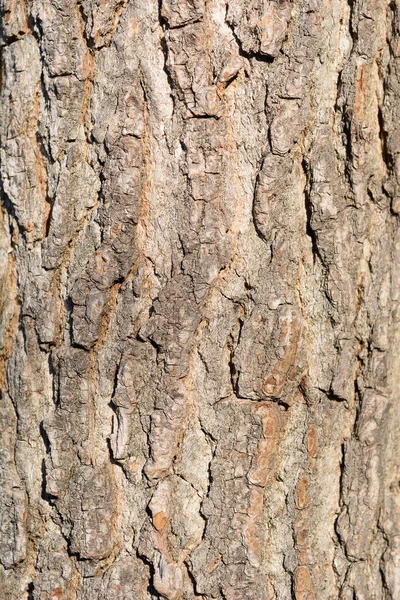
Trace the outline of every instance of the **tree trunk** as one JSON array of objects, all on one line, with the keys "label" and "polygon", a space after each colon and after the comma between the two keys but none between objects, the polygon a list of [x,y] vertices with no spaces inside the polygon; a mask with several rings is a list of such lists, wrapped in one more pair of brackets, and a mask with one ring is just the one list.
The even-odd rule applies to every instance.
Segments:
[{"label": "tree trunk", "polygon": [[1,392],[0,598],[6,600],[150,600],[155,598],[221,600],[397,600],[400,596],[400,0],[2,0],[1,180],[2,192],[0,364]]}]

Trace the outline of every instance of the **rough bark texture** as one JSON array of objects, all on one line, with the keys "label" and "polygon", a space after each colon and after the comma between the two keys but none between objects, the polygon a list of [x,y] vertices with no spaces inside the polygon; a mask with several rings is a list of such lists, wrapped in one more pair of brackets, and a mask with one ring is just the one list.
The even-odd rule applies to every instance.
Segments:
[{"label": "rough bark texture", "polygon": [[61,0],[2,0],[1,176],[2,190],[0,365],[1,393],[0,596],[2,600],[148,600],[152,598],[226,600],[399,600],[400,594],[400,0]]}]

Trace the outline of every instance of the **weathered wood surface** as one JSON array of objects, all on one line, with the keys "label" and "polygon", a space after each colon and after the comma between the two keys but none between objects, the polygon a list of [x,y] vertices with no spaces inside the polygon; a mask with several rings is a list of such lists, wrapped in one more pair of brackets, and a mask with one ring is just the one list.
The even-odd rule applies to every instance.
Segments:
[{"label": "weathered wood surface", "polygon": [[152,598],[222,600],[395,600],[400,598],[400,45],[400,0],[81,0],[2,0],[1,175],[2,190],[0,363],[1,391],[0,596],[2,600],[148,600]]}]

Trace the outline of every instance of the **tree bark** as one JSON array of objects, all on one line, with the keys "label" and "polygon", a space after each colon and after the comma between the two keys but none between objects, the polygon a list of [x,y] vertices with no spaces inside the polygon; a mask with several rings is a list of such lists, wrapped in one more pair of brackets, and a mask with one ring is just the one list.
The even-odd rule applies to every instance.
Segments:
[{"label": "tree bark", "polygon": [[1,173],[2,192],[0,361],[1,391],[0,597],[5,600],[150,600],[155,598],[221,600],[399,600],[400,596],[400,0],[2,0]]}]

